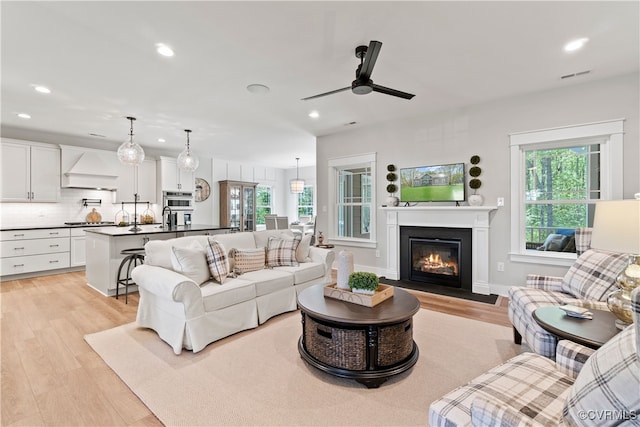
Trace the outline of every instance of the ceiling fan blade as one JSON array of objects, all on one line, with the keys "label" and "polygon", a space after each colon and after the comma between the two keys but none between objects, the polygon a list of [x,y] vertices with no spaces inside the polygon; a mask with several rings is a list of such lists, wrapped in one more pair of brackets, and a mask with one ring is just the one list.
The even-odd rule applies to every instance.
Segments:
[{"label": "ceiling fan blade", "polygon": [[411,99],[416,95],[389,88],[375,84],[370,85],[373,91],[402,98],[407,99]]},{"label": "ceiling fan blade", "polygon": [[377,41],[371,41],[368,48],[366,52],[365,58],[360,71],[358,78],[361,80],[365,81],[369,80],[382,45],[382,43]]},{"label": "ceiling fan blade", "polygon": [[343,88],[324,93],[304,98],[300,99],[305,101],[318,98],[337,93],[351,89],[351,85],[347,87]]}]

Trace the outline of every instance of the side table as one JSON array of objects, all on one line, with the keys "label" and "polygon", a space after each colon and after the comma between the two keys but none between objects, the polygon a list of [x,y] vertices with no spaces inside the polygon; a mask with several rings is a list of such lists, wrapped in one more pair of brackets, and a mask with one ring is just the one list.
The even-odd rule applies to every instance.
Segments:
[{"label": "side table", "polygon": [[597,349],[619,332],[615,324],[616,317],[611,312],[602,310],[592,310],[593,314],[593,319],[582,319],[569,316],[557,306],[544,306],[536,309],[533,313],[533,317],[540,326],[547,331],[560,339],[567,339],[593,349]]}]

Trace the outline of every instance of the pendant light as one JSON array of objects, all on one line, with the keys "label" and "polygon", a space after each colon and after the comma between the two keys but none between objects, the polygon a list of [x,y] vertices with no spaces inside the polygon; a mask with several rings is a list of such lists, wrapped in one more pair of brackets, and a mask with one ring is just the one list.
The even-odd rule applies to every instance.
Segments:
[{"label": "pendant light", "polygon": [[303,180],[299,178],[299,158],[296,158],[296,178],[291,180],[290,183],[290,189],[291,193],[295,194],[299,194],[304,192],[304,184],[305,184],[304,180]]},{"label": "pendant light", "polygon": [[186,129],[185,131],[187,135],[187,140],[185,149],[178,155],[177,161],[178,167],[182,170],[190,172],[194,172],[198,168],[199,162],[198,158],[191,153],[190,146],[189,135],[191,130]]},{"label": "pendant light", "polygon": [[117,155],[120,162],[124,164],[132,166],[136,166],[140,165],[143,161],[145,157],[144,151],[141,146],[133,141],[133,121],[137,119],[133,117],[126,117],[130,122],[130,129],[129,140],[122,143],[117,151]]}]

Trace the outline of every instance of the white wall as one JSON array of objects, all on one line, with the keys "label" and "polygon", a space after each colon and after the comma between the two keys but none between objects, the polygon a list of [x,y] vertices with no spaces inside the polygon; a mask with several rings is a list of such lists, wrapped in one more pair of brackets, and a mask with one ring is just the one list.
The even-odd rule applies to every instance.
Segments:
[{"label": "white wall", "polygon": [[[619,77],[506,99],[432,115],[418,115],[414,118],[394,121],[318,138],[316,147],[318,218],[318,230],[326,230],[328,219],[325,210],[327,206],[328,159],[377,151],[377,200],[384,201],[386,197],[385,186],[386,165],[391,163],[400,168],[405,167],[458,162],[468,163],[473,154],[481,156],[482,186],[478,192],[484,196],[486,205],[496,205],[497,197],[505,197],[505,207],[501,208],[492,216],[490,242],[490,282],[496,290],[515,284],[523,284],[527,273],[564,275],[566,268],[509,262],[510,227],[509,138],[510,133],[622,118],[626,119],[624,142],[624,198],[631,198],[640,188],[639,81],[638,73]],[[382,255],[376,259],[374,249],[349,248],[354,254],[356,264],[374,271],[382,271],[386,268],[385,261],[386,242],[384,216],[378,211],[377,236],[377,249]],[[497,272],[496,262],[505,262],[505,272]]]}]

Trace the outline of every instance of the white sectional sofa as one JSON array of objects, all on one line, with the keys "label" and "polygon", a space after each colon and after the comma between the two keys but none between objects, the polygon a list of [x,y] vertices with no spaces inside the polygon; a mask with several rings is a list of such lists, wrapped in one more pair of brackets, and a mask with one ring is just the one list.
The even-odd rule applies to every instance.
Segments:
[{"label": "white sectional sofa", "polygon": [[[270,237],[286,240],[294,240],[293,234],[288,230],[268,230],[263,231],[223,234],[208,236],[190,236],[161,241],[150,241],[145,246],[145,264],[135,268],[131,274],[141,293],[136,321],[140,326],[152,329],[180,355],[183,347],[197,353],[210,343],[243,330],[256,327],[274,316],[297,308],[297,295],[304,289],[315,284],[328,284],[331,280],[331,269],[335,256],[332,251],[309,246],[308,239],[304,239],[296,251],[297,265],[270,267],[268,256],[262,266],[241,269],[239,254],[259,254],[261,248],[266,248]],[[208,239],[220,243],[226,252],[230,268],[240,274],[233,274],[220,283],[210,279],[206,256]]]}]

